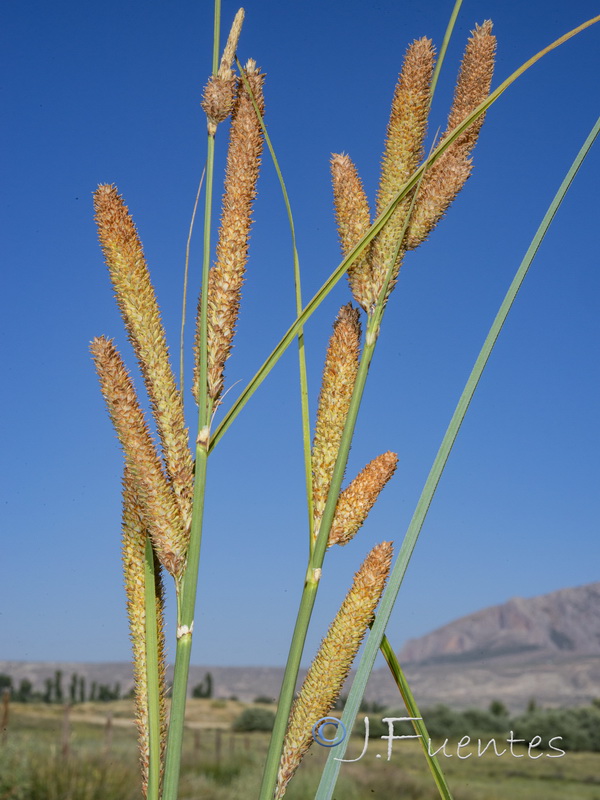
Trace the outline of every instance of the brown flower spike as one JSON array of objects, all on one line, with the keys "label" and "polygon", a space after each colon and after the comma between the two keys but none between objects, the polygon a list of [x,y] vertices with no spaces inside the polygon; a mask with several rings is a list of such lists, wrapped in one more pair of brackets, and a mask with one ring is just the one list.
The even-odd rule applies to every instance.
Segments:
[{"label": "brown flower spike", "polygon": [[360,334],[359,311],[349,304],[342,307],[334,324],[334,330],[329,342],[320,392],[312,454],[313,488],[313,500],[315,523],[315,535],[325,506],[358,369],[360,350]]},{"label": "brown flower spike", "polygon": [[171,368],[165,334],[139,237],[129,211],[113,185],[101,185],[95,193],[94,200],[99,237],[126,329],[138,360],[150,401],[161,443],[167,474],[174,491],[181,515],[188,529],[191,519],[191,502],[193,482],[193,462],[189,447],[188,432],[185,426],[182,399]]},{"label": "brown flower spike", "polygon": [[[367,232],[371,224],[369,204],[356,168],[348,155],[342,154],[333,154],[331,160],[331,169],[335,212],[342,254],[344,258]],[[355,300],[367,312],[376,299],[373,293],[373,277],[370,262],[370,247],[367,247],[359,257],[350,266],[347,272],[351,290]]]},{"label": "brown flower spike", "polygon": [[318,720],[329,713],[339,695],[367,628],[371,621],[384,588],[391,564],[392,546],[391,542],[384,542],[374,547],[356,574],[351,588],[331,625],[309,670],[291,711],[280,764],[275,795],[276,800],[283,797],[287,785],[312,742],[312,728]]},{"label": "brown flower spike", "polygon": [[[241,79],[238,79],[238,94],[232,113],[221,222],[216,252],[216,261],[210,271],[208,286],[208,387],[210,399],[216,404],[222,394],[224,383],[224,365],[231,352],[248,254],[248,242],[250,233],[252,204],[254,200],[263,144],[262,130],[250,97]],[[248,81],[261,115],[264,111],[263,87],[264,77],[257,69],[255,62],[250,59],[245,68]],[[198,363],[200,328],[200,305],[197,320],[196,347],[196,363]],[[195,368],[194,393],[198,396],[198,367]]]},{"label": "brown flower spike", "polygon": [[[465,130],[427,171],[424,177],[413,212],[405,241],[406,249],[413,249],[423,242],[441,218],[464,184],[473,169],[470,155],[476,143],[484,118],[483,114]],[[474,29],[465,50],[446,130],[442,140],[474,110],[489,94],[493,72],[496,46],[496,37],[492,35],[492,24],[489,20]]]},{"label": "brown flower spike", "polygon": [[[383,156],[381,175],[376,204],[376,216],[380,215],[415,170],[423,157],[423,143],[427,128],[430,96],[430,87],[435,59],[435,52],[431,40],[423,38],[412,43],[407,50],[403,66],[394,91]],[[373,242],[372,257],[375,298],[380,291],[403,232],[411,201],[410,195],[397,205],[388,222]],[[392,275],[391,289],[398,272],[403,254],[401,250]]]},{"label": "brown flower spike", "polygon": [[352,539],[361,527],[382,490],[394,473],[399,459],[395,453],[388,452],[379,456],[368,464],[340,495],[337,505],[328,541],[328,547],[334,544],[344,545]]},{"label": "brown flower spike", "polygon": [[132,381],[113,343],[102,336],[91,341],[91,349],[100,381],[101,388],[111,418],[124,452],[126,466],[131,476],[137,502],[140,506],[146,527],[150,533],[153,545],[161,564],[176,578],[181,575],[185,562],[188,537],[174,493],[162,470],[161,464],[137,398]]}]

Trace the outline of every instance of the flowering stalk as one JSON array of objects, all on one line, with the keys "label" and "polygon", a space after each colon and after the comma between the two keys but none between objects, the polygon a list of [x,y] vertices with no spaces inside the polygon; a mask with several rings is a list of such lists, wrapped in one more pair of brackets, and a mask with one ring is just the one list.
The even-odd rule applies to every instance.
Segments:
[{"label": "flowering stalk", "polygon": [[304,585],[278,701],[278,705],[261,785],[260,800],[272,800],[275,789],[285,734],[306,637],[316,598],[326,550],[356,422],[369,368],[374,352],[376,341],[370,321],[367,331],[365,345],[362,353],[333,471],[327,498],[306,572]]},{"label": "flowering stalk", "polygon": [[356,574],[352,585],[313,661],[291,710],[278,773],[275,800],[282,798],[287,785],[313,741],[312,729],[316,722],[329,713],[340,693],[365,633],[373,618],[374,610],[383,591],[392,559],[392,546],[390,542],[385,542],[373,548]]},{"label": "flowering stalk", "polygon": [[[199,431],[196,443],[196,457],[191,534],[186,570],[179,587],[177,642],[171,713],[165,772],[163,800],[177,800],[186,697],[191,651],[198,573],[212,413],[220,401],[224,383],[224,366],[231,350],[247,256],[252,206],[255,195],[262,145],[260,129],[253,106],[242,82],[237,80],[237,96],[231,107],[232,120],[229,143],[223,207],[215,265],[209,270],[209,242],[212,196],[207,189],[202,292],[198,312],[195,353],[196,357],[194,391],[199,407]],[[242,16],[238,11],[225,51],[217,77],[228,79]],[[207,184],[212,185],[213,176],[215,119],[206,108],[208,120],[209,159],[207,165]],[[249,62],[246,67],[254,93],[262,98],[263,77],[256,69],[254,62]]]}]

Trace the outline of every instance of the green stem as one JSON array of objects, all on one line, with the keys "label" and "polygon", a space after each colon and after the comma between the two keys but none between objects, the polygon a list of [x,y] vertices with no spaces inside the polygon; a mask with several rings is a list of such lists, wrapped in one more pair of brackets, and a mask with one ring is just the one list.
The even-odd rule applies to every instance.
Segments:
[{"label": "green stem", "polygon": [[438,80],[443,64],[449,43],[451,39],[459,11],[462,4],[462,0],[456,0],[448,22],[437,60],[432,78],[430,93],[429,107],[431,107]]},{"label": "green stem", "polygon": [[[198,405],[199,409],[198,422],[199,433],[197,439],[192,518],[188,551],[184,574],[177,584],[177,639],[162,800],[177,800],[190,661],[197,589],[206,484],[208,450],[210,435],[209,425],[212,405],[208,397],[208,360],[207,341],[208,319],[208,283],[210,264],[210,242],[214,169],[215,137],[209,133],[207,148],[202,283],[200,312]],[[219,54],[220,0],[215,0],[215,11],[212,70],[214,76],[218,68]]]},{"label": "green stem", "polygon": [[292,703],[306,637],[318,589],[322,567],[352,439],[369,369],[377,339],[371,323],[367,328],[366,338],[338,452],[331,483],[317,538],[310,558],[281,688],[276,716],[264,770],[260,796],[260,800],[271,800],[275,787],[280,759],[289,715]]},{"label": "green stem", "polygon": [[158,657],[158,639],[157,632],[155,559],[153,549],[149,537],[146,537],[145,554],[144,586],[145,604],[145,632],[146,668],[148,720],[149,756],[147,795],[147,800],[158,800],[159,795],[161,763],[160,721],[160,687]]},{"label": "green stem", "polygon": [[212,66],[212,74],[216,75],[218,70],[220,50],[219,46],[220,40],[221,5],[221,0],[214,0],[214,16],[213,39]]},{"label": "green stem", "polygon": [[[470,403],[494,346],[514,301],[540,245],[570,185],[600,130],[599,118],[571,166],[543,219],[508,290],[487,336],[451,419],[419,499],[379,606],[377,616],[368,637],[342,716],[342,722],[347,730],[351,730],[370,674],[412,554],[443,471]],[[346,739],[328,757],[315,800],[331,800],[340,766],[339,759],[343,758],[347,744]]]},{"label": "green stem", "polygon": [[[274,790],[285,734],[306,637],[317,593],[321,570],[344,474],[369,367],[372,359],[384,311],[388,288],[410,215],[410,211],[390,265],[374,313],[368,322],[365,343],[339,448],[331,484],[316,542],[312,540],[312,506],[310,505],[310,530],[311,552],[307,574],[292,639],[278,703],[278,707],[266,762],[261,793],[261,800],[271,797]],[[421,181],[425,172],[421,171],[417,180],[417,189],[412,199],[411,210]],[[350,263],[353,258],[351,253],[342,264]],[[376,223],[372,230],[372,236],[380,229]],[[309,501],[312,496],[312,474],[310,474],[311,487]],[[362,241],[369,242],[368,234]],[[384,213],[385,222],[390,217]],[[298,308],[298,318],[302,314]],[[308,463],[310,466],[310,450]]]},{"label": "green stem", "polygon": [[177,640],[165,769],[163,800],[177,800],[188,680],[198,576],[206,480],[207,448],[199,445],[196,450],[196,464],[191,534],[185,573],[178,586],[178,617]]},{"label": "green stem", "polygon": [[450,790],[436,755],[430,755],[429,746],[430,738],[426,726],[399,662],[385,634],[381,643],[381,651],[385,658],[411,718],[413,727],[420,740],[425,757],[441,797],[445,800],[453,800]]},{"label": "green stem", "polygon": [[[178,605],[178,630],[165,768],[163,800],[176,800],[178,789],[187,689],[192,640],[192,632],[197,588],[207,468],[210,405],[207,396],[207,353],[206,346],[208,278],[208,269],[210,261],[210,241],[206,241],[210,234],[210,212],[212,197],[214,154],[214,137],[208,136],[208,143],[204,254],[200,324],[199,411],[199,431],[204,433],[204,438],[197,444],[192,519],[188,552],[184,574],[177,587]],[[188,633],[180,635],[182,626],[186,626]]]}]

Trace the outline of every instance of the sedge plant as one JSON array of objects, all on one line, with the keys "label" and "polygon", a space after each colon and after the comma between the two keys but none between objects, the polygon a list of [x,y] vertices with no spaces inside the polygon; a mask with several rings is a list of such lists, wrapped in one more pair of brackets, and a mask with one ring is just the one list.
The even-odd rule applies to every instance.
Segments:
[{"label": "sedge plant", "polygon": [[[161,317],[139,236],[126,204],[114,185],[101,185],[95,193],[95,209],[100,241],[123,320],[141,371],[159,444],[155,440],[131,376],[113,342],[101,336],[90,345],[106,404],[124,453],[122,538],[126,595],[133,651],[136,706],[143,793],[150,800],[177,800],[209,455],[294,338],[298,343],[308,522],[308,549],[305,575],[260,792],[260,800],[280,800],[315,737],[315,725],[332,711],[363,639],[372,625],[365,653],[344,714],[345,726],[351,727],[377,650],[382,649],[411,717],[421,716],[384,630],[420,527],[458,429],[453,419],[449,436],[393,569],[393,543],[384,540],[367,553],[309,669],[299,693],[294,697],[301,660],[327,552],[354,539],[394,472],[399,458],[390,451],[377,455],[342,489],[346,466],[365,385],[386,312],[406,255],[423,243],[448,210],[472,171],[474,149],[488,108],[519,75],[545,53],[596,20],[589,21],[533,58],[490,94],[496,45],[491,21],[476,25],[467,41],[445,129],[427,155],[424,148],[433,92],[460,4],[456,2],[438,58],[433,42],[424,36],[408,46],[395,89],[384,144],[380,179],[374,206],[369,204],[358,170],[348,154],[333,154],[331,164],[335,216],[343,259],[308,305],[302,303],[299,262],[291,206],[265,123],[265,76],[252,58],[241,64],[236,57],[244,16],[240,8],[221,54],[219,47],[220,7],[216,0],[212,72],[201,100],[207,123],[203,264],[195,331],[193,391],[199,414],[193,449],[183,414],[183,355],[178,386],[172,368]],[[271,354],[215,428],[226,390],[225,364],[231,355],[248,256],[253,206],[265,143],[280,176],[292,237],[297,316]],[[310,428],[303,328],[312,313],[346,272],[351,296],[337,314],[326,353],[313,437]],[[164,581],[167,574],[174,580],[176,601],[176,651],[170,709],[167,698],[164,622]],[[213,259],[211,243],[215,145],[225,122],[229,129],[220,225]],[[317,797],[331,798],[339,765],[331,755]],[[424,753],[441,797],[452,797],[436,758]],[[415,723],[424,743],[427,737],[422,719]],[[492,345],[500,329],[495,326],[490,340]],[[472,396],[478,377],[467,387]]]}]

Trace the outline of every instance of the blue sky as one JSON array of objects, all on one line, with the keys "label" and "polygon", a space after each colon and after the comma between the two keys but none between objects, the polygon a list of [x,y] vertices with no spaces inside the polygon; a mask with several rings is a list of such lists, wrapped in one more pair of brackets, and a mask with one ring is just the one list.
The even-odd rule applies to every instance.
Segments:
[{"label": "blue sky", "polygon": [[[132,368],[133,360],[116,310],[92,220],[91,194],[98,183],[116,182],[140,230],[174,356],[178,351],[184,248],[195,191],[205,156],[205,125],[198,101],[210,68],[213,6],[207,2],[27,2],[6,6],[1,40],[5,127],[2,134],[3,325],[2,462],[0,621],[1,658],[35,660],[127,660],[129,651],[119,559],[121,455],[104,409],[87,346],[99,333],[114,337]],[[599,343],[598,192],[600,153],[596,145],[569,193],[523,288],[478,390],[419,541],[388,632],[394,646],[481,607],[599,579],[598,348]],[[450,415],[500,301],[553,194],[596,118],[600,28],[592,28],[551,54],[514,85],[489,112],[475,156],[474,176],[430,240],[407,259],[385,319],[350,458],[348,477],[388,448],[399,454],[399,469],[362,531],[350,545],[329,554],[308,645],[313,651],[369,548],[388,538],[399,545]],[[350,152],[373,199],[393,86],[408,42],[428,34],[439,46],[452,5],[447,2],[315,2],[249,4],[238,55],[255,58],[267,73],[266,117],[294,207],[306,300],[340,261],[333,217],[328,161],[331,152]],[[284,664],[304,572],[306,543],[296,355],[291,348],[212,456],[193,661],[206,664]],[[265,157],[256,208],[249,269],[235,349],[226,369],[230,401],[249,379],[294,317],[289,232],[272,164]],[[433,110],[432,130],[443,125],[462,48],[473,24],[492,18],[499,41],[495,86],[536,51],[599,11],[593,2],[465,0]],[[324,353],[334,315],[351,297],[344,280],[311,319],[306,330],[313,414]],[[200,225],[193,245],[190,315],[199,286]],[[227,29],[238,6],[223,0],[223,29]],[[218,168],[224,163],[225,135],[218,141]],[[196,429],[192,403],[188,401],[189,427]]]}]

